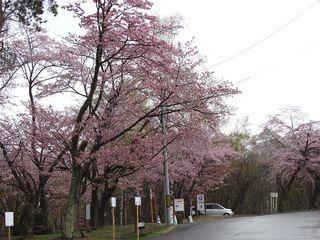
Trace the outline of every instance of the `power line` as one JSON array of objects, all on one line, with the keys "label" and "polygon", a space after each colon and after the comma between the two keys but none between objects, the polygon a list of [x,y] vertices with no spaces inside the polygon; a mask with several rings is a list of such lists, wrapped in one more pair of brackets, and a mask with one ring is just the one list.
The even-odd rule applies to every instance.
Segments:
[{"label": "power line", "polygon": [[273,69],[273,68],[278,67],[286,63],[284,62],[286,61],[295,58],[299,56],[313,48],[319,45],[320,44],[320,40],[316,42],[310,45],[309,45],[298,52],[294,54],[289,57],[288,57],[284,60],[279,62],[276,64],[269,65],[269,66],[258,71],[252,74],[251,74],[244,78],[239,81],[236,82],[237,85],[244,83],[252,79],[252,78],[264,73],[265,72],[266,72]]},{"label": "power line", "polygon": [[274,31],[264,37],[253,44],[237,53],[218,62],[210,67],[208,68],[212,68],[222,64],[235,58],[239,56],[253,48],[259,45],[279,32],[285,28],[296,20],[303,15],[308,11],[317,5],[320,1],[320,0],[318,0],[302,11],[294,17],[288,21],[283,25],[278,28]]},{"label": "power line", "polygon": [[259,71],[252,74],[244,78],[236,83],[237,85],[241,84],[250,80],[254,77],[259,75],[272,69],[276,66],[275,65],[271,65],[267,67],[260,70]]}]

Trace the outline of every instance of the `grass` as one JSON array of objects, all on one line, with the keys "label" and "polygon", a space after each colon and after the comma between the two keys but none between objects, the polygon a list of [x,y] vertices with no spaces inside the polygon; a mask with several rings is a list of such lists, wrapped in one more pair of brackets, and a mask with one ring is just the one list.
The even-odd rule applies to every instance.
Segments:
[{"label": "grass", "polygon": [[[91,233],[86,233],[86,239],[91,240],[112,239],[112,228],[113,227],[109,226],[90,232]],[[116,229],[116,239],[136,239],[136,236],[135,229],[134,225],[128,225],[124,226],[117,226]],[[155,225],[149,224],[147,222],[146,227],[144,233],[140,233],[140,239],[148,239],[151,237],[157,236],[157,235],[161,234],[161,232],[165,230],[165,225],[153,224]],[[45,239],[38,239],[41,240],[47,240]]]},{"label": "grass", "polygon": [[[75,235],[77,239],[90,240],[107,240],[112,239],[112,226],[108,226],[89,232],[85,232],[85,238],[81,238],[80,232],[78,230]],[[146,223],[146,227],[144,233],[140,233],[140,240],[146,240],[160,235],[168,230],[164,224],[156,224]],[[133,240],[137,238],[134,225],[127,225],[125,226],[116,226],[116,239],[120,239]],[[62,234],[49,234],[47,235],[36,235],[31,239],[36,240],[53,240],[59,238]],[[11,239],[18,240],[20,237],[16,236]],[[2,238],[5,239],[7,238]]]}]

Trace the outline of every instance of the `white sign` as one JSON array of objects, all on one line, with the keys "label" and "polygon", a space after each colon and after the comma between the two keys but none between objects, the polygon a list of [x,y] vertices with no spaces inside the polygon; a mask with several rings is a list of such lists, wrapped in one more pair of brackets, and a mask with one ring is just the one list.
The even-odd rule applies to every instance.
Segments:
[{"label": "white sign", "polygon": [[5,212],[5,225],[6,227],[10,227],[14,226],[14,216],[13,212]]},{"label": "white sign", "polygon": [[91,208],[91,204],[89,202],[87,205],[86,203],[86,207],[85,218],[86,220],[90,220],[91,218],[91,211],[90,213]]},{"label": "white sign", "polygon": [[135,205],[137,206],[141,206],[141,197],[135,197]]},{"label": "white sign", "polygon": [[197,210],[200,211],[205,211],[205,204],[203,203],[199,203],[198,201],[197,206]]},{"label": "white sign", "polygon": [[204,203],[205,202],[204,195],[205,194],[197,194],[197,202],[200,203]]},{"label": "white sign", "polygon": [[183,212],[184,210],[184,199],[174,199],[174,208],[176,212]]},{"label": "white sign", "polygon": [[278,193],[276,192],[271,192],[270,195],[271,199],[273,197],[278,198]]},{"label": "white sign", "polygon": [[111,207],[116,207],[116,198],[115,197],[111,197]]}]

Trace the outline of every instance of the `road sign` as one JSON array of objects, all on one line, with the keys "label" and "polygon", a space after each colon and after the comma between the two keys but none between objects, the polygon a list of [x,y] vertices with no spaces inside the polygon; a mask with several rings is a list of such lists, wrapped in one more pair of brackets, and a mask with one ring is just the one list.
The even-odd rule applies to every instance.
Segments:
[{"label": "road sign", "polygon": [[272,198],[273,197],[278,198],[278,193],[276,192],[270,192],[270,197]]},{"label": "road sign", "polygon": [[197,210],[200,211],[205,211],[205,204],[203,203],[199,203],[198,201],[197,206]]},{"label": "road sign", "polygon": [[137,206],[141,206],[141,197],[135,197],[135,205]]},{"label": "road sign", "polygon": [[14,226],[14,216],[13,212],[5,212],[5,225],[6,227],[10,227]]},{"label": "road sign", "polygon": [[205,202],[204,195],[205,194],[197,194],[197,203],[204,203]]},{"label": "road sign", "polygon": [[183,212],[184,210],[184,199],[174,199],[174,204],[175,212]]},{"label": "road sign", "polygon": [[111,207],[114,207],[112,208],[116,207],[116,198],[115,197],[111,197]]}]

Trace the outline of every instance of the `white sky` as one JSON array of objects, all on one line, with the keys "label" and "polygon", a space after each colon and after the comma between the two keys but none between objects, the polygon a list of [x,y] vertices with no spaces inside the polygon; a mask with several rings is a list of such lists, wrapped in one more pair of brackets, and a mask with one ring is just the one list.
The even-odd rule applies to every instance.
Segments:
[{"label": "white sky", "polygon": [[[258,126],[266,121],[266,116],[271,113],[275,113],[280,108],[290,105],[298,106],[314,120],[320,120],[320,110],[318,106],[320,102],[320,96],[319,92],[320,84],[320,3],[319,3],[278,33],[251,50],[233,59],[213,68],[217,77],[221,77],[234,83],[243,93],[232,100],[231,104],[237,108],[235,119],[248,115],[250,120],[253,132],[258,131]],[[185,17],[186,28],[180,37],[189,41],[193,35],[201,53],[206,56],[209,67],[243,50],[277,29],[314,3],[315,0],[201,0],[153,0],[154,4],[153,12],[161,16],[178,13]],[[70,31],[72,24],[72,16],[54,19],[50,18],[49,25],[50,29],[61,34]],[[269,69],[257,75],[237,86],[236,83],[266,68]]]},{"label": "white sky", "polygon": [[[320,3],[319,3],[281,31],[261,44],[242,55],[213,68],[217,76],[236,83],[245,78],[264,69],[275,66],[269,70],[255,76],[238,86],[243,93],[232,101],[233,105],[238,108],[236,112],[236,118],[248,115],[254,132],[258,130],[258,126],[266,121],[266,116],[287,105],[295,105],[301,107],[311,118],[320,120],[320,111],[319,107],[320,97],[319,91],[320,83]],[[207,56],[208,65],[211,66],[243,50],[277,29],[314,3],[315,0],[203,0],[192,1],[173,0],[154,0],[155,11],[161,14],[181,13],[184,17],[187,27],[186,36],[194,36],[201,52]],[[300,54],[297,54],[306,48],[310,49]]]}]

